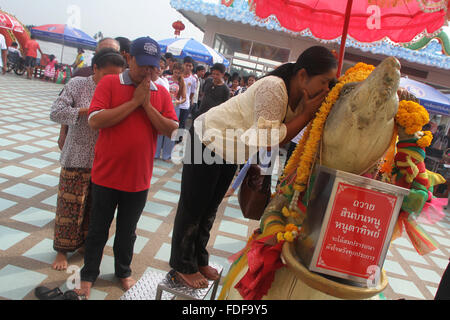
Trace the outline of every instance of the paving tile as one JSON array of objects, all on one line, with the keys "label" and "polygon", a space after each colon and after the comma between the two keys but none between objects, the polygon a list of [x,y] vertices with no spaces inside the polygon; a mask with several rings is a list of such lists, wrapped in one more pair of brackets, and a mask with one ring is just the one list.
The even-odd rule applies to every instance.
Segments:
[{"label": "paving tile", "polygon": [[173,207],[155,202],[151,201],[147,201],[143,211],[146,212],[152,213],[160,216],[167,217],[173,209]]},{"label": "paving tile", "polygon": [[[149,240],[148,238],[137,235],[137,237],[134,246],[134,254],[138,254],[141,253],[142,249],[145,247]],[[112,247],[113,247],[114,243],[115,235],[114,235],[110,237],[111,238],[107,241],[106,245]]]},{"label": "paving tile", "polygon": [[30,292],[47,278],[47,275],[38,272],[25,269],[12,265],[8,265],[0,270],[0,297],[13,300],[21,300]]},{"label": "paving tile", "polygon": [[224,214],[226,217],[235,218],[241,220],[245,222],[246,222],[250,221],[244,217],[241,210],[231,207],[226,207],[224,213]]},{"label": "paving tile", "polygon": [[397,250],[402,256],[405,260],[420,263],[426,265],[428,265],[427,261],[422,257],[415,251],[408,250],[404,249],[397,248]]},{"label": "paving tile", "polygon": [[51,165],[55,163],[44,160],[36,158],[32,158],[21,162],[23,164],[41,169],[42,169]]},{"label": "paving tile", "polygon": [[[0,225],[0,250],[7,250],[11,247],[23,240],[30,235],[28,233]],[[1,280],[0,283],[1,285]]]},{"label": "paving tile", "polygon": [[388,272],[397,274],[405,276],[407,276],[407,274],[398,262],[393,261],[389,260],[386,259],[383,266],[383,269]]},{"label": "paving tile", "polygon": [[21,177],[32,172],[32,170],[26,169],[21,167],[13,166],[7,166],[0,169],[0,174],[2,174],[14,177],[16,178]]},{"label": "paving tile", "polygon": [[248,226],[241,224],[225,220],[221,220],[219,227],[219,231],[225,232],[233,234],[244,237],[246,237],[248,232]]},{"label": "paving tile", "polygon": [[55,213],[45,210],[31,207],[14,216],[11,219],[39,227],[43,227],[55,219]]},{"label": "paving tile", "polygon": [[171,245],[167,243],[163,243],[155,256],[155,259],[161,260],[167,262],[169,262],[170,259]]},{"label": "paving tile", "polygon": [[433,297],[435,296],[438,289],[438,287],[434,287],[430,286],[427,285],[426,287],[429,291]]},{"label": "paving tile", "polygon": [[9,145],[17,143],[16,141],[0,138],[0,146],[4,147]]},{"label": "paving tile", "polygon": [[446,246],[444,247],[450,248],[450,239],[449,237],[445,237],[434,235],[433,234],[433,239],[441,246]]},{"label": "paving tile", "polygon": [[178,203],[180,195],[174,193],[161,190],[160,190],[155,193],[154,197],[160,200],[166,201],[174,203]]},{"label": "paving tile", "polygon": [[448,258],[446,259],[435,257],[431,255],[430,254],[430,259],[433,260],[433,261],[439,268],[444,269],[448,266],[449,262],[449,260]]},{"label": "paving tile", "polygon": [[156,167],[154,167],[153,170],[153,174],[155,175],[162,176],[167,173],[167,170]]},{"label": "paving tile", "polygon": [[28,130],[29,128],[14,124],[10,125],[9,125],[2,127],[9,130],[20,131]]},{"label": "paving tile", "polygon": [[422,281],[426,281],[431,282],[438,284],[439,284],[440,280],[441,280],[441,276],[434,271],[429,269],[419,267],[415,266],[411,266],[411,267],[413,270]]},{"label": "paving tile", "polygon": [[103,255],[100,267],[100,271],[99,278],[110,281],[114,281],[115,277],[114,272],[115,272],[114,265],[114,258],[110,256],[106,255]]},{"label": "paving tile", "polygon": [[13,152],[7,150],[3,150],[1,151],[0,152],[0,159],[9,160],[13,160],[18,158],[23,157],[23,154],[21,154]]},{"label": "paving tile", "polygon": [[137,225],[137,228],[151,232],[156,232],[162,223],[162,221],[160,220],[149,217],[142,215]]},{"label": "paving tile", "polygon": [[404,295],[412,297],[418,299],[425,299],[424,295],[421,292],[413,282],[406,280],[400,279],[393,277],[389,277],[388,279],[390,287],[391,287],[394,292],[401,296],[405,296]]},{"label": "paving tile", "polygon": [[22,145],[20,146],[14,147],[13,149],[21,151],[28,153],[34,153],[42,151],[43,149],[28,145]]},{"label": "paving tile", "polygon": [[49,205],[54,206],[56,207],[57,201],[57,194],[54,195],[42,201],[42,203]]},{"label": "paving tile", "polygon": [[181,184],[176,182],[170,181],[169,181],[164,184],[164,187],[172,190],[180,192],[181,190]]},{"label": "paving tile", "polygon": [[7,209],[17,204],[16,202],[1,198],[0,199],[0,211],[6,210]]},{"label": "paving tile", "polygon": [[43,157],[49,158],[53,160],[59,161],[60,159],[61,154],[58,152],[52,152],[44,154],[41,156]]},{"label": "paving tile", "polygon": [[39,137],[45,137],[50,135],[50,133],[48,132],[43,131],[39,130],[35,130],[31,131],[28,131],[27,134]]},{"label": "paving tile", "polygon": [[36,177],[32,179],[30,179],[30,181],[44,185],[51,187],[54,187],[58,185],[59,183],[59,177],[58,177],[51,175],[46,174],[42,174],[42,175]]},{"label": "paving tile", "polygon": [[56,143],[52,141],[45,140],[41,140],[41,141],[32,142],[35,144],[43,147],[50,148],[57,147],[57,143]]},{"label": "paving tile", "polygon": [[29,135],[21,134],[15,134],[13,135],[9,135],[8,138],[17,140],[22,141],[27,141],[37,138]]},{"label": "paving tile", "polygon": [[46,190],[36,187],[21,183],[20,183],[13,186],[3,190],[3,192],[28,199]]},{"label": "paving tile", "polygon": [[53,240],[48,239],[44,239],[33,247],[23,254],[23,256],[35,260],[51,265],[53,262],[55,258],[57,253],[56,252],[53,248]]},{"label": "paving tile", "polygon": [[236,253],[237,252],[245,247],[246,243],[245,241],[238,240],[220,235],[217,235],[213,246],[214,248],[232,253]]}]

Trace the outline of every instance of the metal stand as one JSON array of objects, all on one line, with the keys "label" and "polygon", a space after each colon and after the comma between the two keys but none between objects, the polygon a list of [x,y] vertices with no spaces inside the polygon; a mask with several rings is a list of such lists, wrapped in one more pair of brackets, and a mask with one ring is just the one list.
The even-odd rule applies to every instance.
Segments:
[{"label": "metal stand", "polygon": [[223,269],[223,266],[212,264],[210,265],[219,272],[219,278],[215,281],[210,280],[207,288],[199,289],[194,289],[186,286],[175,279],[173,270],[165,275],[159,272],[149,271],[144,274],[139,281],[122,296],[119,300],[173,300],[177,298],[193,300],[204,300],[212,287],[211,300],[214,300],[216,295]]},{"label": "metal stand", "polygon": [[161,300],[163,292],[165,291],[174,295],[174,299],[177,298],[192,300],[204,300],[206,296],[212,288],[211,298],[209,299],[214,300],[216,295],[223,269],[222,266],[212,264],[211,266],[216,269],[219,273],[219,278],[214,281],[210,280],[207,288],[195,289],[188,287],[176,279],[174,270],[171,270],[166,276],[158,285],[155,300]]}]

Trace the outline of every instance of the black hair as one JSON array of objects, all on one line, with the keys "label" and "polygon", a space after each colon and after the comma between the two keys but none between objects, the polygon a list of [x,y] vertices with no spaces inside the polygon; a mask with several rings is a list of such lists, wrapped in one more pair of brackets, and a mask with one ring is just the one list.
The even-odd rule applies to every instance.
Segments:
[{"label": "black hair", "polygon": [[162,60],[166,65],[167,63],[167,61],[165,57],[163,56],[161,56],[160,60]]},{"label": "black hair", "polygon": [[241,78],[238,73],[234,73],[232,76],[231,81],[238,80],[240,83]]},{"label": "black hair", "polygon": [[167,60],[171,59],[174,60],[174,57],[172,53],[168,52],[167,51],[164,55],[164,56]]},{"label": "black hair", "polygon": [[120,46],[120,52],[130,53],[131,42],[128,38],[124,37],[116,37],[115,40],[118,41],[118,42]]},{"label": "black hair", "polygon": [[214,70],[220,71],[219,72],[224,74],[226,70],[226,68],[224,64],[220,63],[215,63],[211,68],[211,73]]},{"label": "black hair", "polygon": [[196,68],[195,73],[199,72],[200,71],[206,70],[206,68],[204,66],[200,65],[199,64]]},{"label": "black hair", "polygon": [[52,61],[56,58],[55,55],[51,54],[49,57],[49,60]]},{"label": "black hair", "polygon": [[14,42],[11,43],[11,46],[14,47],[18,46],[18,43],[14,41]]},{"label": "black hair", "polygon": [[192,57],[188,56],[186,56],[183,60],[183,64],[187,63],[191,63],[194,67],[195,65],[195,63]]},{"label": "black hair", "polygon": [[120,53],[119,52],[112,48],[103,48],[97,53],[95,55],[92,60],[92,69],[95,64],[99,69],[101,69],[111,65],[120,67],[124,68],[126,64],[124,59]]},{"label": "black hair", "polygon": [[332,69],[337,67],[337,60],[330,50],[322,46],[312,46],[304,51],[297,59],[296,63],[287,63],[282,65],[268,74],[267,76],[271,75],[279,77],[284,80],[288,93],[290,88],[289,84],[292,77],[297,74],[297,72],[304,68],[306,72],[310,77],[327,73]]}]

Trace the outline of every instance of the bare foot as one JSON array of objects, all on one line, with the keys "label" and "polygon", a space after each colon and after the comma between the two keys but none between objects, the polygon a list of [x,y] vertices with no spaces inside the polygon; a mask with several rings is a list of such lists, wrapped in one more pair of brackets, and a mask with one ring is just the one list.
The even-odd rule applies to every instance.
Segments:
[{"label": "bare foot", "polygon": [[67,257],[66,253],[62,252],[57,252],[57,254],[54,261],[52,265],[52,268],[55,270],[62,271],[67,269],[68,265]]},{"label": "bare foot", "polygon": [[195,289],[204,288],[208,287],[208,282],[206,278],[199,272],[191,274],[184,274],[177,272],[176,273],[177,275],[182,282],[186,285],[190,287]]},{"label": "bare foot", "polygon": [[208,265],[209,266],[203,266],[199,267],[199,272],[209,280],[215,280],[219,279],[220,276],[217,270],[214,268]]},{"label": "bare foot", "polygon": [[80,284],[80,289],[76,289],[74,290],[79,296],[83,296],[83,295],[87,298],[85,299],[89,299],[90,295],[90,291],[92,286],[92,282],[85,281],[81,281]]},{"label": "bare foot", "polygon": [[129,277],[127,278],[121,278],[119,279],[122,285],[122,288],[126,291],[127,291],[136,284],[136,282],[133,278]]}]

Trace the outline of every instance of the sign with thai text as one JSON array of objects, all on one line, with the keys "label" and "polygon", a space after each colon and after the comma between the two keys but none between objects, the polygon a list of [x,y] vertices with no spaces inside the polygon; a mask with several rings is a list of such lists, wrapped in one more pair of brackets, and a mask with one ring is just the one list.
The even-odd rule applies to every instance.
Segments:
[{"label": "sign with thai text", "polygon": [[381,256],[397,201],[396,196],[361,187],[339,182],[327,224],[316,265],[316,267],[362,278],[367,279],[371,276],[370,267],[379,264]]}]

